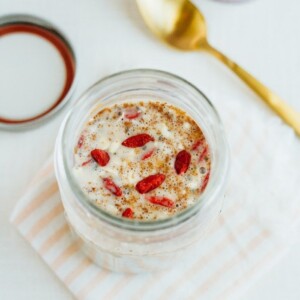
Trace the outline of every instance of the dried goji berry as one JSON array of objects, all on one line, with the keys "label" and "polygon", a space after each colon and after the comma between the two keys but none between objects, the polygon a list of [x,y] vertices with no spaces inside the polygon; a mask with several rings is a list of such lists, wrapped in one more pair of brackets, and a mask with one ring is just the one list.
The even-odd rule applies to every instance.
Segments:
[{"label": "dried goji berry", "polygon": [[141,113],[134,108],[130,108],[131,109],[127,109],[125,112],[125,118],[130,119],[134,119],[140,116]]},{"label": "dried goji berry", "polygon": [[201,145],[202,145],[203,141],[203,139],[196,141],[192,147],[192,150],[198,150]]},{"label": "dried goji berry", "polygon": [[142,157],[142,160],[144,160],[152,156],[155,150],[154,148],[144,154]]},{"label": "dried goji berry", "polygon": [[199,162],[200,162],[207,156],[208,152],[208,148],[206,145],[205,147],[201,153],[199,157]]},{"label": "dried goji berry", "polygon": [[139,134],[128,138],[122,142],[122,145],[126,147],[133,148],[141,147],[148,143],[148,142],[153,141],[154,141],[154,138],[148,134]]},{"label": "dried goji berry", "polygon": [[183,150],[179,152],[176,157],[174,166],[177,174],[179,174],[179,175],[184,173],[187,171],[190,164],[191,158],[191,154],[185,150]]},{"label": "dried goji berry", "polygon": [[110,159],[110,158],[109,154],[105,151],[100,149],[95,149],[91,151],[91,155],[94,160],[101,166],[106,166],[108,163]]},{"label": "dried goji berry", "polygon": [[163,206],[170,208],[174,207],[174,202],[168,198],[164,197],[154,196],[150,196],[152,197],[147,197],[146,199],[153,204],[155,204]]},{"label": "dried goji berry", "polygon": [[155,189],[161,185],[164,181],[165,179],[165,175],[163,174],[154,174],[156,175],[151,175],[143,179],[136,184],[136,189],[139,193],[144,194],[149,192]]},{"label": "dried goji berry", "polygon": [[91,162],[92,160],[93,159],[89,159],[89,160],[82,163],[82,166],[84,166]]},{"label": "dried goji berry", "polygon": [[103,178],[104,187],[108,190],[113,194],[118,197],[122,196],[122,190],[111,180],[113,179],[107,178]]},{"label": "dried goji berry", "polygon": [[128,218],[132,219],[134,214],[134,213],[131,208],[126,208],[122,214],[122,216]]},{"label": "dried goji berry", "polygon": [[84,142],[84,135],[81,135],[79,139],[77,144],[78,148],[81,148]]},{"label": "dried goji berry", "polygon": [[210,172],[208,172],[204,178],[202,184],[201,188],[201,192],[203,192],[205,189],[208,183],[210,175]]}]

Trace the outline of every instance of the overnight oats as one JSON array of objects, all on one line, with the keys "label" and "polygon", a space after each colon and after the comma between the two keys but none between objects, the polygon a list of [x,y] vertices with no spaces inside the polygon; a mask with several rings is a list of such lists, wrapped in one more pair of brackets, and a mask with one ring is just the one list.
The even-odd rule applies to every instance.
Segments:
[{"label": "overnight oats", "polygon": [[114,215],[139,220],[157,220],[170,217],[195,204],[208,183],[210,171],[210,162],[209,149],[202,131],[194,120],[179,108],[163,102],[152,102],[122,103],[107,107],[99,111],[85,124],[74,150],[74,174],[81,188],[89,200],[92,201],[102,209]]},{"label": "overnight oats", "polygon": [[73,233],[87,255],[100,265],[111,270],[134,273],[164,269],[175,265],[178,258],[187,251],[192,251],[194,244],[200,240],[204,242],[210,226],[220,212],[228,166],[228,150],[221,122],[215,110],[205,96],[189,83],[173,75],[163,72],[151,70],[134,70],[117,74],[104,79],[89,89],[70,113],[62,125],[57,141],[55,157],[55,169],[67,220]]}]

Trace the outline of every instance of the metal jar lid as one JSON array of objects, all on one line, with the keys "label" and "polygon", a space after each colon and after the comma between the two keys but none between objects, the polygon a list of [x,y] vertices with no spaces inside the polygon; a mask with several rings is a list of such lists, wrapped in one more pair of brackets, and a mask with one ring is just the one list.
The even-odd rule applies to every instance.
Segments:
[{"label": "metal jar lid", "polygon": [[28,128],[46,121],[62,108],[71,97],[74,90],[76,74],[76,58],[75,53],[69,41],[61,31],[49,22],[37,17],[28,15],[9,15],[0,18],[0,129],[19,129]]}]

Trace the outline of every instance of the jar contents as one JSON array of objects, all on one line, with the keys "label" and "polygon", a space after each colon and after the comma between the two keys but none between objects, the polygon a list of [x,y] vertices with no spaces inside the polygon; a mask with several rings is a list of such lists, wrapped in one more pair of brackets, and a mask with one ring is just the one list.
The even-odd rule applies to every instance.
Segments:
[{"label": "jar contents", "polygon": [[208,184],[211,164],[209,147],[201,130],[197,124],[192,118],[179,108],[164,102],[154,101],[142,101],[140,102],[126,102],[103,108],[90,118],[84,126],[74,148],[74,174],[82,190],[89,200],[94,202],[103,210],[113,215],[130,219],[150,221],[171,217],[196,203]]}]

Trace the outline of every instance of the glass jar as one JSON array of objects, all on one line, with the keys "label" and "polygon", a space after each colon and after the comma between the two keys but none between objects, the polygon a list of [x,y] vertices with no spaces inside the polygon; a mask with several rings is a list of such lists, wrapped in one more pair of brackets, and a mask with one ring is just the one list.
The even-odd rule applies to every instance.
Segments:
[{"label": "glass jar", "polygon": [[[105,78],[99,81],[85,92],[77,104],[68,114],[61,127],[57,140],[55,155],[55,169],[66,217],[74,234],[79,240],[83,250],[90,257],[101,266],[114,271],[135,273],[147,271],[155,271],[173,266],[178,258],[186,251],[192,248],[193,243],[204,237],[211,223],[220,212],[223,199],[223,192],[226,179],[229,161],[228,147],[220,118],[209,100],[194,86],[182,78],[162,71],[144,69],[121,72]],[[123,102],[135,100],[152,100],[165,101],[186,111],[198,124],[206,137],[211,153],[211,173],[209,182],[204,192],[195,205],[170,218],[153,221],[138,221],[114,216],[102,210],[86,197],[77,183],[72,170],[74,149],[84,124],[90,116],[104,107]]]}]

